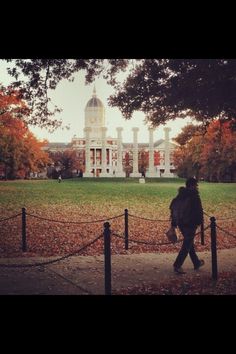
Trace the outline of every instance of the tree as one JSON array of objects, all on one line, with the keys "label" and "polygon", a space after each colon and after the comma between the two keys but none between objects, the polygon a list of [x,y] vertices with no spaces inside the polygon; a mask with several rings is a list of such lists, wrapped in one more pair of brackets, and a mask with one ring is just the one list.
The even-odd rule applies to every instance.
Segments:
[{"label": "tree", "polygon": [[[55,169],[58,171],[62,171],[64,179],[66,177],[72,177],[74,169],[78,172],[80,170],[84,170],[85,159],[85,155],[83,152],[82,157],[79,157],[77,151],[68,149],[62,152],[58,151],[59,152],[49,152],[50,157],[54,164]],[[56,179],[58,173],[53,173],[53,170],[51,173]]]},{"label": "tree", "polygon": [[133,169],[132,164],[131,165],[132,158],[131,156],[132,152],[127,151],[126,153],[125,151],[124,164],[124,170],[126,174],[126,177],[130,177],[129,176]]},{"label": "tree", "polygon": [[155,125],[161,124],[177,117],[185,117],[190,116],[202,122],[208,122],[215,118],[228,119],[235,119],[236,113],[236,60],[198,59],[186,60],[178,59],[148,60],[141,61],[135,68],[122,87],[116,88],[116,94],[111,97],[110,102],[113,105],[118,107],[126,118],[130,118],[135,110],[140,110],[147,114],[147,119]]},{"label": "tree", "polygon": [[[22,96],[28,103],[33,112],[29,118],[29,123],[51,128],[57,128],[61,123],[52,116],[59,110],[56,106],[53,111],[49,109],[50,99],[48,95],[48,90],[56,88],[59,82],[63,79],[73,80],[73,75],[80,70],[84,70],[86,74],[86,82],[91,83],[95,77],[102,75],[115,90],[115,94],[110,97],[109,104],[119,108],[125,118],[130,119],[135,111],[141,111],[145,113],[148,121],[157,126],[179,117],[185,117],[190,116],[207,124],[212,120],[218,118],[226,120],[230,119],[235,128],[236,104],[236,59],[142,59],[136,60],[114,59],[76,59],[72,60],[64,59],[16,59],[14,63],[14,68],[7,71],[16,79],[14,87],[20,88]],[[125,78],[121,80],[120,71],[128,73]],[[20,78],[20,74],[24,74],[24,80]]]},{"label": "tree", "polygon": [[138,168],[139,172],[142,173],[143,176],[145,176],[147,168],[148,168],[149,162],[149,152],[144,150],[144,149],[140,151],[139,151]]},{"label": "tree", "polygon": [[6,91],[0,91],[0,163],[3,167],[5,172],[5,178],[26,177],[30,171],[39,172],[49,161],[48,154],[42,151],[42,147],[47,143],[38,141],[29,130],[26,125],[21,119],[24,113],[28,112],[28,109],[26,105],[19,97],[19,93],[12,91],[10,96]]},{"label": "tree", "polygon": [[44,170],[51,162],[48,153],[43,150],[43,149],[48,143],[46,140],[40,141],[27,129],[27,131],[24,137],[23,142],[22,154],[22,158],[21,162],[19,166],[17,175],[20,176],[25,177],[30,175],[30,172],[40,172]]},{"label": "tree", "polygon": [[230,128],[230,122],[221,122],[220,119],[212,122],[209,126],[206,134],[204,140],[204,144],[200,158],[200,161],[202,165],[202,172],[204,176],[207,180],[214,181],[232,181],[235,179],[236,169],[236,132],[232,132]]},{"label": "tree", "polygon": [[174,152],[173,156],[174,164],[177,169],[177,174],[181,177],[186,178],[190,176],[196,176],[198,179],[199,175],[201,166],[199,160],[200,162],[200,156],[204,142],[205,127],[202,125],[197,125],[189,124],[182,128],[182,132],[175,138],[173,139],[179,146]]},{"label": "tree", "polygon": [[202,126],[197,126],[189,125],[183,128],[181,133],[174,139],[180,146],[174,151],[174,163],[177,168],[177,173],[180,177],[184,177],[186,178],[194,175],[198,178],[201,177],[209,181],[234,181],[236,173],[236,132],[232,131],[230,125],[230,121],[226,122],[222,122],[221,120],[214,120],[209,125],[204,134],[203,133]]},{"label": "tree", "polygon": [[[110,59],[106,61],[102,59],[22,59],[7,59],[7,62],[12,62],[15,66],[7,69],[8,72],[15,80],[8,89],[17,88],[19,91],[22,99],[26,100],[28,105],[31,110],[31,114],[27,118],[27,124],[36,125],[47,128],[52,131],[62,125],[62,121],[55,119],[55,114],[61,111],[61,109],[54,105],[49,96],[49,90],[55,90],[61,80],[66,79],[70,81],[74,81],[74,74],[79,71],[84,70],[86,75],[85,77],[86,83],[91,83],[95,77],[103,73],[109,83],[113,84],[115,83],[114,76],[120,71],[124,70],[127,65],[128,61],[124,59]],[[105,69],[107,61],[108,65],[106,69]]]}]

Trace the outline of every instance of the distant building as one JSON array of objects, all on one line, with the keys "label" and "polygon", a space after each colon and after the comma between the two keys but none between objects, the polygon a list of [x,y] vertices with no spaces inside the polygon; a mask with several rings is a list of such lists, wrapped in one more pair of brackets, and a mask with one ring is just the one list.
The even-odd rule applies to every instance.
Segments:
[{"label": "distant building", "polygon": [[43,149],[53,152],[64,151],[68,149],[77,151],[78,161],[83,168],[83,177],[123,177],[127,176],[134,177],[141,177],[144,173],[146,177],[173,177],[175,173],[175,168],[172,161],[172,154],[176,146],[169,141],[169,134],[170,128],[164,128],[166,138],[155,141],[153,139],[154,128],[149,128],[149,143],[138,143],[138,134],[139,128],[133,127],[133,143],[124,143],[122,140],[122,127],[117,127],[117,138],[107,136],[107,129],[105,119],[105,109],[101,100],[97,97],[95,88],[94,88],[92,97],[88,102],[85,108],[85,125],[83,137],[73,137],[71,143],[50,143]]}]

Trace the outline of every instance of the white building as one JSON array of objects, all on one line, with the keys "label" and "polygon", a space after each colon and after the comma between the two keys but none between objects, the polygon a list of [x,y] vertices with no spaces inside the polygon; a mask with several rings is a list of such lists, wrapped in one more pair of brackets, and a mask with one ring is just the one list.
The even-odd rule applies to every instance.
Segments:
[{"label": "white building", "polygon": [[165,140],[161,139],[154,142],[154,128],[149,128],[149,143],[138,143],[138,134],[139,128],[133,127],[133,143],[124,143],[122,139],[122,127],[117,127],[117,137],[113,138],[107,135],[107,130],[105,118],[105,108],[101,100],[97,96],[94,88],[92,97],[88,102],[85,108],[85,120],[84,137],[77,137],[74,135],[70,144],[60,143],[49,143],[47,149],[52,152],[65,151],[66,149],[75,150],[79,161],[82,168],[84,177],[123,177],[127,176],[134,177],[141,177],[142,173],[149,177],[173,177],[175,170],[172,161],[172,154],[176,145],[169,141],[169,134],[170,128],[164,128],[165,134]]}]

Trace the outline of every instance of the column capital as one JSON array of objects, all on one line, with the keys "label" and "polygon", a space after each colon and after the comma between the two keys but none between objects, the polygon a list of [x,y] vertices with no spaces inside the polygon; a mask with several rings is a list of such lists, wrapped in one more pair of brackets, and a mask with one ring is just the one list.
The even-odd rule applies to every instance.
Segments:
[{"label": "column capital", "polygon": [[155,131],[156,128],[154,127],[148,127],[149,132]]},{"label": "column capital", "polygon": [[123,131],[123,127],[118,127],[116,128],[117,132],[119,132]]},{"label": "column capital", "polygon": [[104,132],[106,132],[108,128],[106,127],[101,127],[101,130]]},{"label": "column capital", "polygon": [[91,132],[92,128],[90,127],[85,127],[84,130],[85,134],[87,132]]},{"label": "column capital", "polygon": [[132,130],[134,132],[138,132],[139,130],[139,128],[137,127],[133,127]]},{"label": "column capital", "polygon": [[171,128],[169,127],[165,127],[164,130],[166,132],[170,132],[171,130]]}]

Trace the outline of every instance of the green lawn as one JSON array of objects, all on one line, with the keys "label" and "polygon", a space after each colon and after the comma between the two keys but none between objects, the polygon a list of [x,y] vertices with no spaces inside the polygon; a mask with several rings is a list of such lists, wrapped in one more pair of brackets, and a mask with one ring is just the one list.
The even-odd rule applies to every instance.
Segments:
[{"label": "green lawn", "polygon": [[[160,210],[160,214],[167,214],[170,201],[176,194],[179,187],[184,184],[184,180],[178,179],[146,179],[146,184],[140,184],[138,179],[89,179],[83,178],[81,179],[73,179],[63,180],[61,184],[54,180],[48,180],[44,181],[38,180],[0,182],[0,205],[3,215],[5,210],[19,211],[22,207],[38,209],[48,207],[60,207],[64,208],[69,207],[82,208],[89,205],[92,209],[96,210],[110,208],[120,210],[127,208],[131,208],[133,212],[135,211],[144,213],[150,209]],[[201,196],[204,209],[207,212],[213,214],[227,215],[236,210],[236,184],[232,183],[213,183],[201,182],[199,185],[199,191]]]}]

